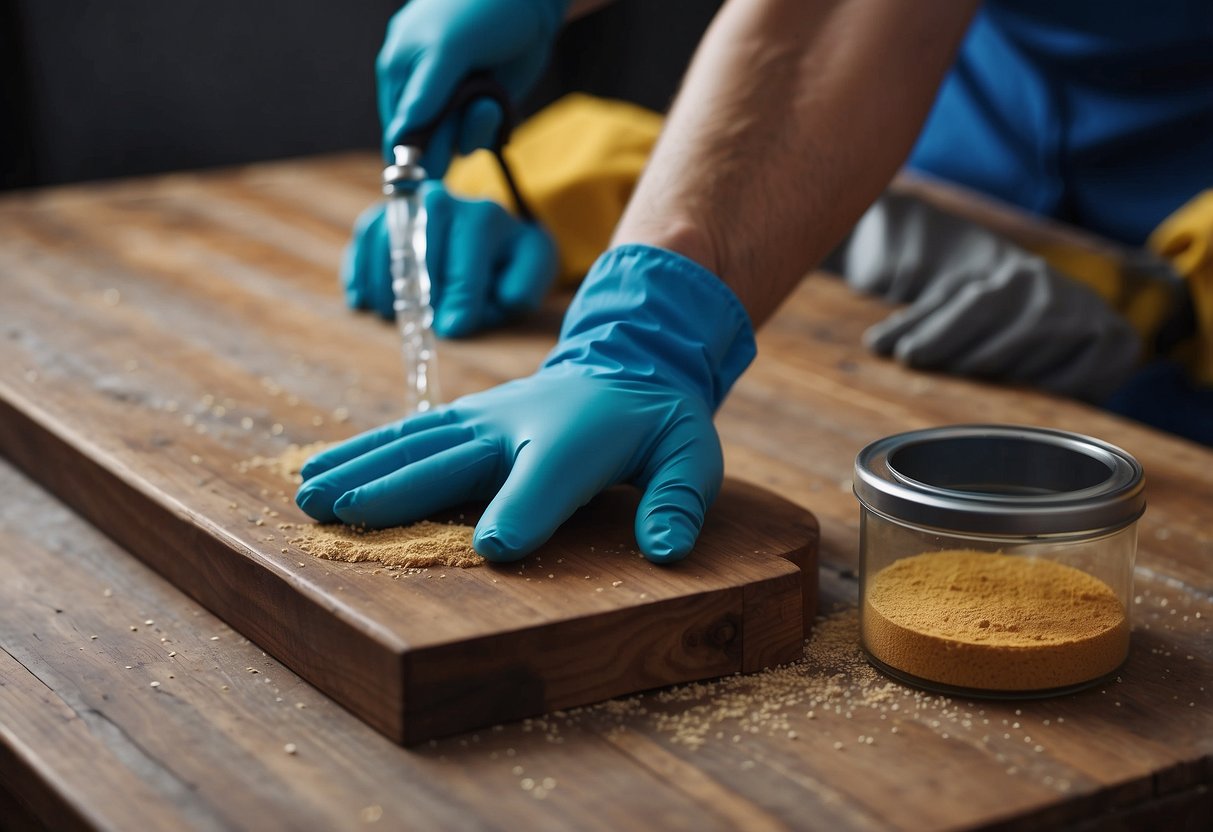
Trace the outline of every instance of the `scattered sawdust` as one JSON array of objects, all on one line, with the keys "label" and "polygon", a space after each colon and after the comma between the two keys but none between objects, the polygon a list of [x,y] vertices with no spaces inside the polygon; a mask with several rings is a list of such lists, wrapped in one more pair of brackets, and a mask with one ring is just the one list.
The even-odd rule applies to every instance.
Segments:
[{"label": "scattered sawdust", "polygon": [[237,468],[242,474],[254,469],[264,469],[289,482],[296,484],[302,483],[301,469],[311,457],[328,448],[331,443],[321,441],[304,445],[292,444],[280,455],[273,457],[255,456],[237,464]]},{"label": "scattered sawdust", "polygon": [[[811,747],[814,753],[883,753],[886,744],[911,751],[924,734],[986,748],[1011,776],[1037,771],[1045,746],[1040,740],[1052,722],[1065,722],[1062,716],[1041,719],[1048,711],[1029,718],[999,706],[985,707],[902,685],[879,672],[868,663],[859,645],[859,612],[851,606],[819,619],[799,661],[760,672],[698,682],[523,720],[521,732],[542,734],[547,742],[563,745],[566,733],[578,733],[585,727],[613,742],[630,743],[629,734],[656,734],[693,752],[708,748],[716,761],[746,755],[739,765],[741,771],[774,764],[770,740],[755,744],[758,736]],[[514,747],[503,748],[516,776],[536,779]],[[1071,790],[1071,782],[1046,774],[1039,782],[1063,794]]]},{"label": "scattered sawdust", "polygon": [[[951,700],[911,690],[878,672],[866,660],[859,646],[858,615],[856,608],[848,608],[817,621],[811,639],[806,642],[801,660],[758,672],[681,685],[664,690],[601,703],[522,721],[523,732],[544,731],[548,742],[563,743],[562,731],[587,721],[608,728],[608,732],[625,731],[639,720],[676,743],[696,750],[712,742],[737,743],[756,733],[797,742],[818,733],[807,729],[818,716],[850,720],[853,712],[863,709],[900,716],[905,702],[916,702],[918,708],[941,708]],[[871,746],[868,735],[858,741]]]},{"label": "scattered sawdust", "polygon": [[463,568],[481,566],[485,560],[474,551],[472,544],[473,527],[459,524],[448,524],[431,521],[422,521],[411,525],[380,530],[363,531],[353,527],[336,525],[295,526],[302,533],[290,543],[318,558],[355,563],[371,561],[379,562],[389,569],[417,569],[436,566]]},{"label": "scattered sawdust", "polygon": [[652,695],[656,702],[676,708],[649,712],[657,730],[671,734],[671,741],[697,749],[727,724],[729,742],[753,733],[797,739],[792,716],[814,719],[818,710],[834,709],[838,712],[881,708],[907,689],[877,671],[867,662],[859,647],[858,612],[851,608],[819,620],[800,660],[753,674],[733,676],[675,687]]}]

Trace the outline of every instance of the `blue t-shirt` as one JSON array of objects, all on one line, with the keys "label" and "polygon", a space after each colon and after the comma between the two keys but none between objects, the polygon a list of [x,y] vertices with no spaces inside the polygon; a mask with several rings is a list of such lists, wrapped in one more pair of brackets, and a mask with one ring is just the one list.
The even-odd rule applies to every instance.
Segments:
[{"label": "blue t-shirt", "polygon": [[991,0],[978,12],[908,163],[911,167],[978,189],[1036,213],[1059,218],[1131,244],[1140,244],[1157,224],[1196,193],[1213,186],[1213,0]]}]

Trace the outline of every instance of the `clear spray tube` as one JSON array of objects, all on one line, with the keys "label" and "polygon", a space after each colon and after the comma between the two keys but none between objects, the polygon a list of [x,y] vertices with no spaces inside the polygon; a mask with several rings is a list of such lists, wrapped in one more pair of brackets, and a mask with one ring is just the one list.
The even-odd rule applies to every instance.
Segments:
[{"label": "clear spray tube", "polygon": [[514,122],[510,99],[504,87],[488,73],[480,72],[464,77],[441,111],[427,124],[402,136],[393,150],[393,163],[383,170],[383,192],[388,198],[386,217],[390,239],[392,283],[396,318],[401,334],[406,377],[406,404],[408,413],[426,411],[441,401],[437,386],[435,339],[432,329],[431,281],[426,262],[426,215],[419,188],[428,175],[420,164],[421,154],[444,119],[460,112],[472,101],[485,98],[495,102],[501,111],[501,123],[489,147],[496,158],[521,218],[534,223],[535,217],[513,177],[502,150]]},{"label": "clear spray tube", "polygon": [[406,377],[405,392],[406,415],[428,410],[440,401],[436,368],[436,345],[432,327],[431,281],[426,262],[426,214],[419,187],[427,175],[420,163],[421,149],[409,146],[395,146],[393,163],[383,171],[383,191],[387,197],[386,216],[390,249],[390,267],[396,320],[402,339],[402,352]]}]

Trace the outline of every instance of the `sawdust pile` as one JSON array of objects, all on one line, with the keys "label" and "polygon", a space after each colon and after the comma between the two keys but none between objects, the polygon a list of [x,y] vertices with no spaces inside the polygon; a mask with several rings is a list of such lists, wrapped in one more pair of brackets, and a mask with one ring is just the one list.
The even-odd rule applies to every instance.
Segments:
[{"label": "sawdust pile", "polygon": [[337,525],[295,525],[300,535],[289,542],[317,558],[354,563],[377,562],[390,569],[418,569],[438,566],[460,568],[483,566],[484,559],[474,551],[472,544],[473,526],[422,521],[411,525],[378,530],[360,530],[354,527]]}]

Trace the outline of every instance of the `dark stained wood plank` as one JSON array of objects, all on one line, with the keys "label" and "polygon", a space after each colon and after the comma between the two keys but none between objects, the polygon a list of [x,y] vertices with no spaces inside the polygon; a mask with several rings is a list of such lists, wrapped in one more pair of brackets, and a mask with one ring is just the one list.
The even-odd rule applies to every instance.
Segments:
[{"label": "dark stained wood plank", "polygon": [[[910,371],[864,353],[858,336],[889,309],[825,277],[806,281],[760,336],[760,355],[718,417],[731,476],[763,485],[814,511],[821,523],[823,609],[854,615],[859,513],[849,487],[854,453],[871,438],[917,427],[971,421],[1011,421],[1080,430],[1133,451],[1147,469],[1149,509],[1141,522],[1132,653],[1116,682],[1069,697],[1037,702],[980,702],[927,696],[857,669],[855,649],[810,657],[789,676],[767,673],[672,689],[439,741],[413,752],[392,748],[267,659],[262,669],[283,690],[309,691],[308,709],[280,714],[239,667],[260,651],[192,667],[209,690],[224,666],[228,699],[199,698],[193,733],[172,740],[202,749],[196,769],[172,743],[157,747],[165,764],[187,768],[211,795],[232,791],[293,793],[303,815],[321,800],[313,826],[351,826],[363,800],[379,801],[386,820],[406,817],[429,827],[736,828],[749,816],[757,828],[924,829],[1153,828],[1203,828],[1213,776],[1213,595],[1211,591],[1213,452],[1078,404],[1029,391]],[[162,452],[207,455],[216,437],[250,451],[263,443],[335,438],[390,417],[399,377],[391,328],[340,311],[322,255],[282,251],[278,225],[205,243],[214,217],[190,206],[214,188],[225,204],[248,199],[286,225],[333,221],[335,231],[319,238],[332,251],[357,210],[359,188],[372,200],[376,161],[368,155],[252,167],[240,171],[55,191],[3,202],[0,275],[33,256],[49,278],[67,284],[80,304],[65,303],[59,290],[22,285],[69,327],[82,326],[105,302],[77,273],[100,270],[123,297],[108,332],[150,329],[137,310],[155,307],[184,345],[164,354],[210,368],[189,379],[139,355],[54,353],[33,326],[21,329],[18,371],[4,378],[11,386],[38,385],[75,367],[114,397],[143,395],[152,407],[178,401],[160,431],[189,411],[209,432],[178,439],[186,448]],[[462,392],[530,371],[550,342],[555,313],[527,328],[442,346],[449,389]],[[155,221],[148,199],[198,217],[185,223],[184,255],[160,238],[149,242],[172,267],[157,270],[154,257],[131,273],[121,265],[144,241],[137,226]],[[43,556],[49,571],[38,586],[20,585],[17,595],[44,599],[19,614],[37,625],[5,633],[3,644],[34,669],[37,659],[20,648],[51,620],[63,562]],[[247,522],[280,486],[255,476],[240,492],[211,494],[216,472],[184,461],[195,486],[184,506],[238,502]],[[332,750],[325,763],[288,782],[234,774],[271,768],[284,741]],[[191,320],[218,317],[230,302],[240,315],[261,314],[298,361],[267,351],[256,329],[200,330]],[[66,656],[55,659],[58,675],[92,695],[102,687],[93,667]],[[207,641],[219,625],[202,612],[194,625],[187,612],[172,637],[195,633],[202,651],[230,643]],[[254,417],[258,434],[277,421],[286,429],[276,440],[240,432],[232,418]],[[335,345],[331,355],[309,348],[309,332],[322,320]],[[232,399],[232,417],[218,418],[200,403],[206,394]],[[373,357],[354,370],[338,353],[374,342]],[[153,728],[134,706],[119,721],[134,737]],[[94,574],[78,616],[104,613]],[[520,783],[546,777],[560,784],[540,801]],[[169,302],[179,291],[196,298],[206,313],[176,311]],[[147,680],[117,674],[109,689],[141,693]],[[106,555],[90,559],[104,576],[123,560],[104,543]],[[224,768],[228,742],[248,742],[245,756]],[[113,637],[142,638],[122,629],[141,607],[121,613]],[[102,453],[123,454],[125,446],[92,437]],[[265,393],[262,375],[284,390],[256,407]],[[703,728],[699,745],[680,738],[688,726]],[[128,222],[114,205],[145,204]],[[339,403],[350,407],[348,423],[330,419]],[[330,188],[339,207],[329,212],[321,196]],[[155,225],[154,239],[173,234],[171,226]],[[352,578],[342,584],[351,597],[362,591]],[[223,769],[217,783],[196,772]],[[68,548],[83,563],[85,545]],[[94,209],[109,219],[90,226]],[[216,737],[210,721],[230,726]],[[817,631],[840,632],[828,620]]]},{"label": "dark stained wood plank", "polygon": [[[0,464],[0,491],[13,497],[0,505],[0,568],[16,579],[0,583],[0,646],[48,696],[15,698],[9,685],[0,688],[6,754],[16,728],[27,752],[21,763],[25,793],[42,789],[44,815],[63,827],[69,801],[80,808],[90,828],[131,829],[132,814],[161,828],[365,829],[362,812],[374,806],[388,827],[450,828],[901,829],[968,828],[1030,829],[1122,817],[1150,818],[1179,804],[1198,808],[1209,779],[1209,711],[1133,704],[1137,718],[1121,719],[1145,680],[1176,664],[1163,654],[1200,644],[1191,613],[1183,629],[1164,630],[1123,678],[1113,702],[1097,691],[1050,702],[982,703],[942,700],[891,684],[889,698],[864,704],[865,676],[846,663],[811,666],[773,689],[765,676],[733,677],[702,698],[694,685],[444,740],[408,752],[380,737],[139,564],[6,466]],[[755,684],[743,715],[714,717],[705,743],[695,749],[679,741],[673,726],[734,705],[729,686]],[[824,596],[847,610],[855,582],[825,572]],[[799,691],[825,691],[838,684],[808,720],[806,703],[784,704]],[[784,720],[778,729],[754,716],[761,709]],[[532,793],[547,777],[555,782],[540,801]],[[1046,748],[1038,753],[1022,741],[1026,735]],[[1167,763],[1195,750],[1188,765]],[[860,734],[876,737],[873,746],[855,741]]]},{"label": "dark stained wood plank", "polygon": [[[406,742],[680,681],[768,666],[794,657],[813,611],[816,525],[809,513],[752,485],[732,483],[723,490],[691,563],[661,569],[639,558],[631,533],[636,493],[605,498],[573,519],[541,552],[517,566],[447,571],[442,581],[379,574],[303,555],[276,524],[309,522],[291,503],[292,484],[240,463],[255,456],[272,456],[292,442],[339,438],[390,416],[400,400],[398,338],[386,324],[344,312],[331,276],[316,266],[337,255],[346,231],[320,216],[285,213],[288,205],[245,183],[208,191],[204,180],[171,178],[162,193],[126,194],[118,187],[103,201],[18,199],[4,207],[0,267],[12,276],[0,325],[6,333],[0,382],[0,450],[186,591],[391,737]],[[486,359],[503,351],[485,341],[443,353],[452,388],[473,389],[506,377]]]},{"label": "dark stained wood plank", "polygon": [[[609,830],[662,818],[681,829],[727,829],[729,824],[671,783],[629,763],[610,742],[581,731],[558,743],[520,723],[407,752],[379,735],[143,566],[4,463],[0,465],[0,567],[8,578],[0,586],[0,757],[5,780],[50,828],[287,830],[391,828],[447,829],[576,828]],[[543,801],[521,788],[517,765],[531,777],[560,780]]]}]

